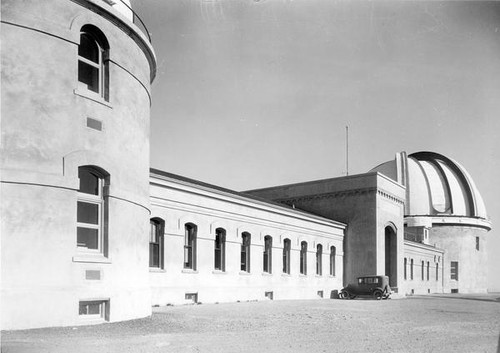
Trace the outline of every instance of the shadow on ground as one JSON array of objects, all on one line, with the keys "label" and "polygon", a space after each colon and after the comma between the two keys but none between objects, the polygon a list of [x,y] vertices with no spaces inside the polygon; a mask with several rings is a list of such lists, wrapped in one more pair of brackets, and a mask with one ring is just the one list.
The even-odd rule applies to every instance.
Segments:
[{"label": "shadow on ground", "polygon": [[[500,303],[500,293],[491,293],[480,296],[476,295],[462,295],[458,294],[444,295],[437,294],[429,295],[414,295],[409,297],[428,298],[441,298],[445,299],[464,300],[478,301],[487,302],[493,302]],[[496,353],[500,353],[500,350],[499,352]]]}]

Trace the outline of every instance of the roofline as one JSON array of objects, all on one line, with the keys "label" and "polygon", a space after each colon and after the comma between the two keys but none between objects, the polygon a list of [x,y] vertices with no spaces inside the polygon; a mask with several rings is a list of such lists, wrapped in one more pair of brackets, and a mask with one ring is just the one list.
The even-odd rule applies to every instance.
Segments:
[{"label": "roofline", "polygon": [[438,214],[436,215],[404,215],[404,219],[411,218],[424,218],[431,219],[432,225],[433,226],[447,225],[475,227],[487,229],[488,231],[492,229],[492,224],[490,220],[481,217],[475,216],[453,215],[442,215]]},{"label": "roofline", "polygon": [[271,207],[300,216],[314,219],[316,220],[343,228],[346,228],[347,224],[310,213],[299,209],[293,208],[283,204],[271,201],[267,199],[247,194],[244,192],[240,192],[203,182],[198,180],[167,172],[154,168],[150,168],[150,177],[173,181],[199,189],[211,192],[214,192],[218,194],[252,202]]},{"label": "roofline", "polygon": [[295,186],[300,186],[326,182],[333,181],[351,179],[356,179],[371,176],[378,176],[404,189],[404,185],[403,185],[381,173],[377,171],[372,171],[374,172],[370,172],[338,177],[332,178],[319,179],[311,181],[300,182],[280,185],[261,188],[248,190],[244,192],[252,192],[268,190],[279,188]]}]

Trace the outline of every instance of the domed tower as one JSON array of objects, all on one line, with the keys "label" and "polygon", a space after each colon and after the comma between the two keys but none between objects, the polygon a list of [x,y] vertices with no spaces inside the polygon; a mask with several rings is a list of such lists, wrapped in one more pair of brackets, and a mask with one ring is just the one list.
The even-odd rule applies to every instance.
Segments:
[{"label": "domed tower", "polygon": [[128,2],[120,0],[3,0],[2,4],[1,53],[2,65],[1,148],[1,273],[2,329],[13,329],[84,324],[124,320],[148,316],[151,312],[148,272],[149,194],[149,173],[150,85],[155,76],[156,60],[148,35],[134,23],[137,19]]},{"label": "domed tower", "polygon": [[443,288],[445,292],[487,292],[487,270],[486,233],[492,228],[482,198],[469,173],[458,163],[442,155],[431,152],[420,152],[407,155],[403,152],[396,155],[395,160],[384,163],[373,169],[388,176],[406,187],[405,214],[404,219],[406,240],[427,244],[444,250],[443,269]]}]

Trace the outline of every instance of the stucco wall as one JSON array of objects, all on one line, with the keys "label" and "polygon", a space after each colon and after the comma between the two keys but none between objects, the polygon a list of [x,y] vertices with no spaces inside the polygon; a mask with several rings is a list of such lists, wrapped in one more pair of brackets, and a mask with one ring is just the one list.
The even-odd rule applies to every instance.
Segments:
[{"label": "stucco wall", "polygon": [[[445,280],[443,276],[444,272],[444,262],[445,258],[444,250],[426,245],[409,241],[404,241],[404,257],[401,266],[404,274],[404,258],[406,258],[406,279],[404,279],[401,292],[407,295],[416,294],[443,293],[443,284]],[[429,263],[429,277],[427,277],[427,263]],[[413,260],[413,277],[412,275],[411,260]],[[422,274],[422,260],[424,262],[423,277]]]},{"label": "stucco wall", "polygon": [[[153,305],[180,304],[185,303],[185,293],[197,293],[199,302],[221,302],[265,299],[264,293],[272,290],[274,299],[318,298],[317,291],[323,291],[325,297],[330,297],[331,291],[342,289],[342,253],[343,225],[276,206],[252,200],[199,188],[192,185],[180,184],[173,179],[161,180],[153,177],[151,189],[152,201],[152,217],[158,217],[165,221],[164,270],[151,269],[150,275]],[[183,269],[184,224],[189,222],[197,225],[197,268],[195,272]],[[226,229],[226,272],[214,271],[214,246],[215,230],[218,226]],[[250,273],[240,272],[241,234],[245,231],[251,234],[251,253]],[[263,254],[264,238],[267,234],[273,238],[272,259],[272,273],[263,273]],[[301,241],[308,241],[308,270],[306,276],[299,274],[299,254]],[[291,239],[291,248],[290,275],[282,273],[283,242],[285,238]],[[322,276],[316,275],[316,244],[323,244]],[[329,276],[329,260],[330,246],[336,246],[336,276]]]},{"label": "stucco wall", "polygon": [[[446,249],[444,268],[444,291],[448,293],[455,289],[462,293],[472,293],[487,292],[487,230],[478,227],[474,227],[454,225],[442,225],[434,224],[430,231],[430,242],[441,248]],[[458,261],[459,265],[458,281],[451,279],[450,268],[451,261]],[[476,250],[476,237],[479,237],[479,250]]]},{"label": "stucco wall", "polygon": [[[148,245],[144,238],[148,231],[149,209],[149,130],[151,62],[152,52],[145,53],[138,45],[134,27],[130,27],[127,33],[109,20],[120,15],[104,2],[88,2],[93,12],[73,1],[13,1],[2,1],[2,92],[1,211],[2,259],[2,329],[11,329],[83,324],[78,314],[78,301],[90,299],[109,299],[111,304],[110,322],[147,316],[151,312],[147,265],[148,261]],[[78,184],[78,167],[85,165],[97,166],[109,173],[109,257],[96,261],[76,261],[76,204]],[[80,27],[91,23],[103,32],[110,46],[109,101],[87,97],[78,85],[77,70]],[[87,127],[87,117],[102,121],[102,132]],[[85,280],[86,269],[101,271],[101,280]]]},{"label": "stucco wall", "polygon": [[[394,225],[397,235],[397,256],[401,260],[403,235],[400,231],[403,227],[403,211],[404,187],[377,172],[340,178],[322,180],[249,191],[250,194],[269,199],[278,201],[321,216],[347,223],[344,242],[344,284],[355,281],[358,276],[380,274],[385,275],[385,227],[390,224]],[[398,272],[398,280],[402,274]]]}]

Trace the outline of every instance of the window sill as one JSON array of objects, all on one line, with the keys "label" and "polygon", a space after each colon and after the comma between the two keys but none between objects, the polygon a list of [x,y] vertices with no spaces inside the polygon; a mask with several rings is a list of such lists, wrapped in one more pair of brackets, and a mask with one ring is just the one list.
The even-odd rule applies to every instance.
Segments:
[{"label": "window sill", "polygon": [[213,269],[212,274],[223,275],[228,274],[224,271],[220,270],[214,270]]},{"label": "window sill", "polygon": [[89,254],[83,254],[79,255],[76,255],[72,257],[73,262],[92,263],[98,263],[111,264],[112,262],[110,258],[106,257],[105,257],[101,254],[97,255]]},{"label": "window sill", "polygon": [[251,275],[251,273],[246,271],[240,271],[239,274],[242,275]]},{"label": "window sill", "polygon": [[299,274],[299,278],[302,277],[302,278],[306,278],[308,276],[305,274]]},{"label": "window sill", "polygon": [[91,317],[86,317],[86,315],[79,315],[79,319],[80,323],[84,323],[84,325],[90,325],[104,323],[108,321],[105,318],[101,317],[95,317],[89,316]]},{"label": "window sill", "polygon": [[281,276],[284,277],[291,277],[291,274],[286,273],[282,273]]},{"label": "window sill", "polygon": [[76,88],[75,90],[74,88],[74,94],[84,98],[86,98],[112,109],[113,108],[111,104],[103,99],[101,96],[96,93],[94,93],[90,91]]},{"label": "window sill", "polygon": [[268,272],[264,272],[263,271],[262,276],[272,276],[273,274]]},{"label": "window sill", "polygon": [[154,273],[165,273],[166,271],[165,269],[157,268],[149,268],[149,272]]},{"label": "window sill", "polygon": [[198,274],[198,271],[196,270],[188,269],[184,269],[180,272],[188,274]]},{"label": "window sill", "polygon": [[320,275],[316,274],[315,277],[318,278],[323,278],[323,275]]}]

